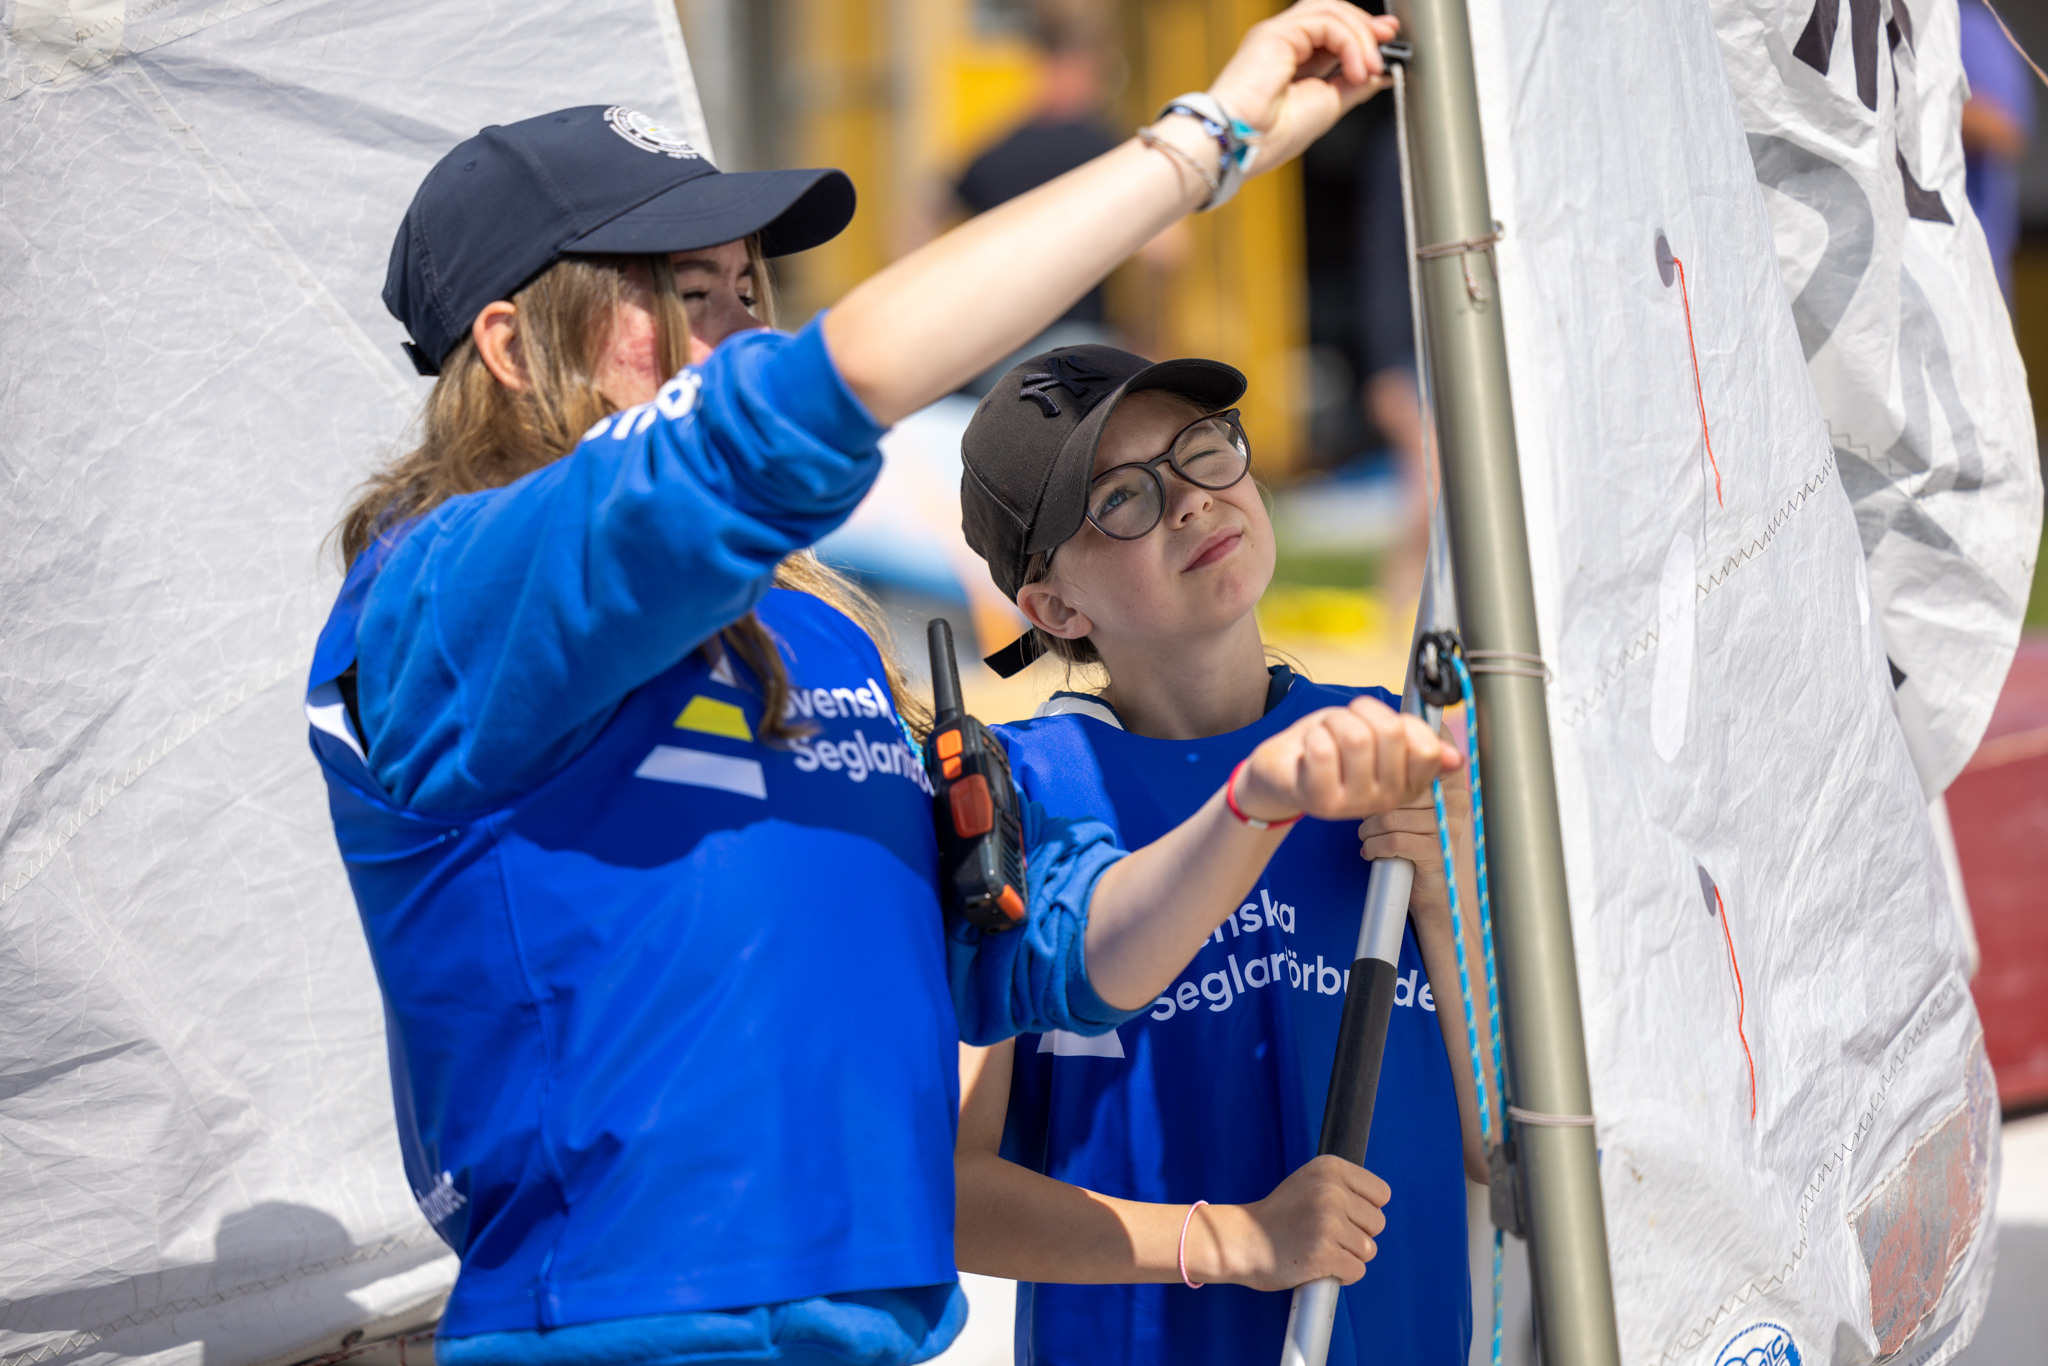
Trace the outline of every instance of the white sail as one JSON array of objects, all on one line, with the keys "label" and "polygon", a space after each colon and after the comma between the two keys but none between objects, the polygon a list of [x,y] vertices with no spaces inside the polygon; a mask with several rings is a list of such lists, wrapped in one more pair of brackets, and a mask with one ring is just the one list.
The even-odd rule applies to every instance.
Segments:
[{"label": "white sail", "polygon": [[2042,501],[2039,451],[2023,368],[1983,234],[1967,200],[1959,115],[1966,96],[1956,0],[1797,0],[1713,0],[1712,11],[1771,222],[1794,319],[1867,557],[1880,631],[1895,671],[1901,720],[1926,793],[1936,796],[1962,768],[1982,737],[2017,643],[2039,542]]},{"label": "white sail", "polygon": [[121,1360],[235,1366],[331,1351],[351,1329],[425,1315],[453,1278],[453,1259],[413,1206],[395,1142],[379,999],[306,744],[301,695],[312,642],[339,579],[322,545],[351,488],[398,439],[423,393],[378,298],[397,221],[432,161],[478,127],[570,104],[627,102],[702,136],[670,0],[455,4],[420,0],[5,0],[0,28],[0,736],[0,1366]]},{"label": "white sail", "polygon": [[1996,1101],[1920,782],[1895,715],[1883,614],[1875,610],[1846,469],[1813,386],[1743,120],[1708,6],[1673,0],[1594,5],[1473,0],[1472,13],[1492,201],[1506,228],[1498,262],[1544,655],[1556,673],[1549,700],[1622,1350],[1633,1366],[1943,1361],[1969,1340],[1989,1282]]}]

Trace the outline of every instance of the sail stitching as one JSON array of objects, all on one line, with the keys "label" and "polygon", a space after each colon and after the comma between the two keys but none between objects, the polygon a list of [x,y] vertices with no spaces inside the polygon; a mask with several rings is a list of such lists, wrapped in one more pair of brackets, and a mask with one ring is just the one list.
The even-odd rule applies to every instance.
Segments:
[{"label": "sail stitching", "polygon": [[129,66],[127,74],[149,112],[211,185],[306,303],[323,318],[395,405],[410,406],[415,398],[414,380],[400,373],[397,365],[368,335],[287,240],[275,223],[255,204],[239,180],[229,173],[189,121],[177,112],[162,89],[141,66]]},{"label": "sail stitching", "polygon": [[1683,261],[1673,254],[1671,259],[1676,269],[1684,311],[1690,353],[1705,450],[1714,476],[1717,505],[1725,507],[1720,469],[1712,447],[1706,410],[1704,404],[1703,384],[1689,302],[1689,291]]},{"label": "sail stitching", "polygon": [[244,1296],[276,1288],[304,1278],[404,1251],[438,1239],[432,1229],[421,1229],[408,1234],[395,1235],[376,1244],[362,1247],[315,1265],[295,1269],[273,1277],[209,1295],[174,1300],[122,1318],[114,1322],[26,1351],[0,1357],[0,1366],[31,1366],[94,1344],[125,1329],[143,1326],[164,1316],[212,1307]]},{"label": "sail stitching", "polygon": [[1754,1122],[1758,1109],[1758,1097],[1755,1062],[1744,1025],[1746,1009],[1746,995],[1729,924],[1727,910],[1718,885],[1713,888],[1716,908],[1726,944],[1733,973],[1737,996],[1736,1031],[1747,1062],[1750,1098],[1750,1119]]},{"label": "sail stitching", "polygon": [[[1762,529],[1749,542],[1726,556],[1718,569],[1696,584],[1695,602],[1705,599],[1727,583],[1736,571],[1763,554],[1792,517],[1833,478],[1837,467],[1831,447],[1828,456],[1807,482],[1793,492]],[[1584,721],[1632,665],[1653,652],[1658,647],[1661,622],[1647,628],[1622,648],[1617,659],[1604,669],[1595,688],[1562,710],[1558,724],[1561,730],[1571,730]]]},{"label": "sail stitching", "polygon": [[1808,1226],[1812,1207],[1833,1174],[1855,1153],[1888,1100],[1889,1088],[1928,1032],[1944,1017],[1943,1012],[1955,999],[1959,989],[1953,975],[1921,1009],[1919,1017],[1888,1062],[1857,1125],[1818,1166],[1801,1197],[1798,1216],[1798,1240],[1788,1260],[1773,1276],[1751,1280],[1728,1297],[1711,1315],[1683,1333],[1655,1359],[1660,1365],[1698,1347],[1717,1326],[1756,1296],[1774,1291],[1786,1283],[1804,1258],[1809,1246]]}]

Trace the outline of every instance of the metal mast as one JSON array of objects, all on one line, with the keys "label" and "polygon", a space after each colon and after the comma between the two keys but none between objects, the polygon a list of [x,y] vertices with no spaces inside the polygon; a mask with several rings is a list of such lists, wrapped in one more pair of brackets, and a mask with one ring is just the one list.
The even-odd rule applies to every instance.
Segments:
[{"label": "metal mast", "polygon": [[1489,201],[1465,0],[1394,0],[1393,8],[1414,51],[1407,75],[1416,164],[1416,207],[1436,421],[1464,641],[1478,697],[1479,745],[1486,778],[1489,874],[1500,964],[1504,1022],[1516,1120],[1516,1194],[1528,1236],[1542,1359],[1554,1366],[1619,1366],[1619,1352],[1543,680],[1506,355],[1491,245],[1496,230]]}]

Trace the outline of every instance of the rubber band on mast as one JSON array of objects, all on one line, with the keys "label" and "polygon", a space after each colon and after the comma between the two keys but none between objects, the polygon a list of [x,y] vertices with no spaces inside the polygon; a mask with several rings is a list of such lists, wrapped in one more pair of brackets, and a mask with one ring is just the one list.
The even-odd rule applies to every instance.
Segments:
[{"label": "rubber band on mast", "polygon": [[1508,651],[1466,650],[1462,653],[1472,674],[1488,673],[1514,676],[1539,678],[1547,684],[1555,680],[1552,672],[1540,655]]},{"label": "rubber band on mast", "polygon": [[1485,253],[1497,276],[1497,267],[1492,250],[1504,234],[1504,226],[1496,220],[1493,231],[1478,236],[1417,248],[1412,255],[1420,261],[1458,257],[1468,297],[1475,307],[1484,308],[1490,298],[1483,283],[1475,276],[1468,258],[1474,254]]},{"label": "rubber band on mast", "polygon": [[1597,1121],[1593,1115],[1561,1115],[1527,1110],[1521,1107],[1511,1105],[1507,1107],[1507,1114],[1519,1123],[1537,1127],[1594,1127]]}]

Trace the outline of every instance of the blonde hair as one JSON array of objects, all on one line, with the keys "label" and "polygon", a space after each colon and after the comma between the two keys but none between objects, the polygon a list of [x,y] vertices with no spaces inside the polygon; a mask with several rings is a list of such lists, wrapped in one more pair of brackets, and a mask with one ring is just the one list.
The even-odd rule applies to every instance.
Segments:
[{"label": "blonde hair", "polygon": [[[1100,653],[1089,637],[1071,639],[1055,636],[1034,626],[1032,630],[1037,634],[1044,653],[1065,663],[1070,682],[1074,669],[1089,667],[1105,667]],[[1054,550],[1035,552],[1028,560],[1023,582],[1029,584],[1043,581],[1050,576],[1050,565]]]},{"label": "blonde hair", "polygon": [[[491,374],[469,335],[447,356],[421,411],[418,445],[387,463],[368,479],[335,530],[344,564],[352,563],[380,535],[454,497],[508,484],[570,453],[588,429],[616,408],[597,388],[597,373],[617,311],[628,298],[636,271],[646,274],[651,290],[660,373],[673,375],[688,363],[690,334],[687,312],[666,256],[564,256],[514,294],[521,359],[530,381],[522,392],[506,388]],[[850,617],[875,643],[900,714],[921,733],[929,724],[929,708],[910,688],[877,606],[864,591],[805,550],[785,558],[773,571],[774,586],[810,594]],[[709,654],[730,651],[754,673],[763,694],[762,738],[771,742],[789,742],[810,730],[788,718],[790,682],[780,643],[751,611],[703,646]],[[757,295],[750,311],[771,327],[775,322],[771,277],[757,236],[746,240]]]}]

